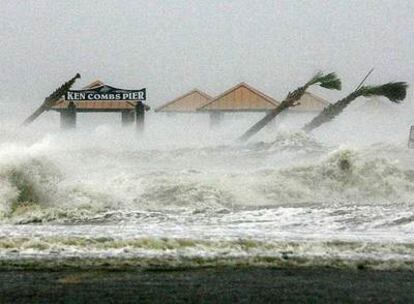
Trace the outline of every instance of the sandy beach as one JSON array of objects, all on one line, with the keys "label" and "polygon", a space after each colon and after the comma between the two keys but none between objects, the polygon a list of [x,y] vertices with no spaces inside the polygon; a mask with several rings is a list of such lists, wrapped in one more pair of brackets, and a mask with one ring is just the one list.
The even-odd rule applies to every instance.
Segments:
[{"label": "sandy beach", "polygon": [[343,270],[328,268],[279,269],[265,268],[209,268],[205,269],[142,271],[70,271],[0,271],[0,285],[1,303],[198,303],[340,303],[409,303],[414,297],[414,271],[406,271]]}]

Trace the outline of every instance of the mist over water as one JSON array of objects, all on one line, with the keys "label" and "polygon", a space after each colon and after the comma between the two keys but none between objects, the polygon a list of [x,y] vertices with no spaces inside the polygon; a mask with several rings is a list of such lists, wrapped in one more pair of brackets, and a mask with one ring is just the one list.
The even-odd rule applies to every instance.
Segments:
[{"label": "mist over water", "polygon": [[178,114],[174,116],[152,113],[147,116],[145,132],[140,134],[132,127],[122,129],[118,115],[80,114],[77,130],[60,132],[58,116],[49,112],[28,128],[17,128],[17,118],[3,120],[0,132],[0,260],[19,264],[31,259],[53,264],[69,257],[82,258],[74,264],[95,263],[105,257],[107,263],[165,267],[239,264],[258,265],[322,265],[354,267],[361,264],[376,268],[412,268],[414,264],[414,153],[407,148],[408,132],[412,122],[410,99],[403,105],[395,105],[383,100],[362,100],[354,104],[335,120],[308,135],[298,130],[314,114],[289,114],[271,124],[248,143],[243,144],[235,140],[263,114],[228,114],[218,128],[210,130],[208,115]]},{"label": "mist over water", "polygon": [[[414,151],[407,148],[409,127],[414,124],[412,56],[414,52],[414,2],[409,0],[341,1],[242,0],[232,1],[96,1],[5,1],[0,6],[0,33],[3,43],[0,49],[0,245],[0,267],[54,268],[60,266],[109,268],[136,267],[194,267],[229,265],[366,267],[382,269],[414,268]],[[139,134],[134,126],[122,129],[120,114],[78,114],[78,129],[64,132],[59,129],[59,114],[49,111],[27,128],[19,127],[52,90],[77,73],[83,75],[72,88],[77,90],[97,79],[111,86],[128,89],[147,88],[147,102],[153,109],[195,87],[215,97],[242,80],[280,102],[289,91],[305,83],[318,71],[338,73],[343,85],[341,92],[312,87],[311,92],[332,103],[349,94],[370,68],[375,68],[365,85],[378,85],[394,81],[406,81],[410,86],[403,104],[395,104],[383,99],[358,99],[333,121],[306,135],[299,129],[317,113],[282,115],[245,144],[236,140],[264,114],[227,114],[219,127],[210,130],[208,114],[167,115],[147,111],[144,132]]]}]

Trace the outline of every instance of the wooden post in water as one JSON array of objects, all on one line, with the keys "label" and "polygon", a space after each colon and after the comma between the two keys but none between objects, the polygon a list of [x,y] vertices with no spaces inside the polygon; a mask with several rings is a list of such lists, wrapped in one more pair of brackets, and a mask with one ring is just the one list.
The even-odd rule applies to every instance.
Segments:
[{"label": "wooden post in water", "polygon": [[133,110],[125,110],[121,112],[121,116],[122,126],[128,126],[132,124],[134,122],[135,118],[135,114]]},{"label": "wooden post in water", "polygon": [[72,129],[76,128],[77,113],[76,109],[76,105],[71,101],[68,105],[67,109],[61,111],[60,115],[61,125],[61,129]]},{"label": "wooden post in water", "polygon": [[142,131],[144,130],[145,116],[146,106],[140,101],[138,101],[135,107],[136,121],[137,130]]},{"label": "wooden post in water", "polygon": [[210,128],[214,128],[219,126],[224,115],[224,113],[217,111],[211,111],[210,114]]}]

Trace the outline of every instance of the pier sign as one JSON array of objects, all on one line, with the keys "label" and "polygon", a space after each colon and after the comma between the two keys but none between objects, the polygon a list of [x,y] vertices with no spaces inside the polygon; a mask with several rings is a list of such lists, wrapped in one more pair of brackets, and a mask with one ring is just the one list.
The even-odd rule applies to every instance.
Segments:
[{"label": "pier sign", "polygon": [[126,101],[146,101],[146,88],[141,89],[137,90],[128,90],[115,88],[107,85],[103,85],[92,89],[76,90],[71,90],[67,91],[65,95],[65,99],[69,101],[103,101],[108,100],[115,101],[113,100]]}]

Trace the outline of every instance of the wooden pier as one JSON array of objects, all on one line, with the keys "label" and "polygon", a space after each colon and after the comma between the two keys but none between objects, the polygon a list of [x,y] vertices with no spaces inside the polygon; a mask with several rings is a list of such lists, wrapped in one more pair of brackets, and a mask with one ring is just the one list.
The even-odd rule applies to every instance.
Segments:
[{"label": "wooden pier", "polygon": [[[135,122],[138,130],[143,130],[145,121],[145,112],[151,109],[140,100],[101,100],[97,101],[91,100],[82,100],[70,101],[63,98],[49,109],[60,113],[61,121],[61,129],[71,129],[76,128],[77,117],[77,113],[106,112],[119,112],[121,115],[121,122],[123,126],[130,126]],[[106,89],[106,87],[111,88],[100,81],[96,81],[81,89],[84,90],[93,90]]]},{"label": "wooden pier", "polygon": [[[38,111],[52,110],[60,113],[62,129],[75,129],[77,122],[77,113],[94,112],[119,112],[122,126],[129,126],[135,123],[137,130],[143,130],[145,123],[145,112],[151,108],[144,103],[146,99],[146,89],[134,90],[119,89],[106,84],[98,80],[91,83],[80,90],[70,90],[70,85],[65,92],[60,94],[61,98],[57,97],[51,102],[47,103],[34,113],[36,119]],[[248,112],[269,112],[277,108],[280,103],[276,100],[246,83],[242,82],[214,98],[198,89],[193,90],[155,109],[155,112],[164,112],[170,115],[176,113],[207,113],[210,117],[210,126],[215,127],[220,125],[225,113]],[[306,92],[299,101],[298,105],[292,108],[289,112],[319,112],[329,104],[326,100],[310,93]],[[80,77],[78,73],[68,84],[73,84],[74,80]],[[26,121],[33,121],[32,116]]]}]

